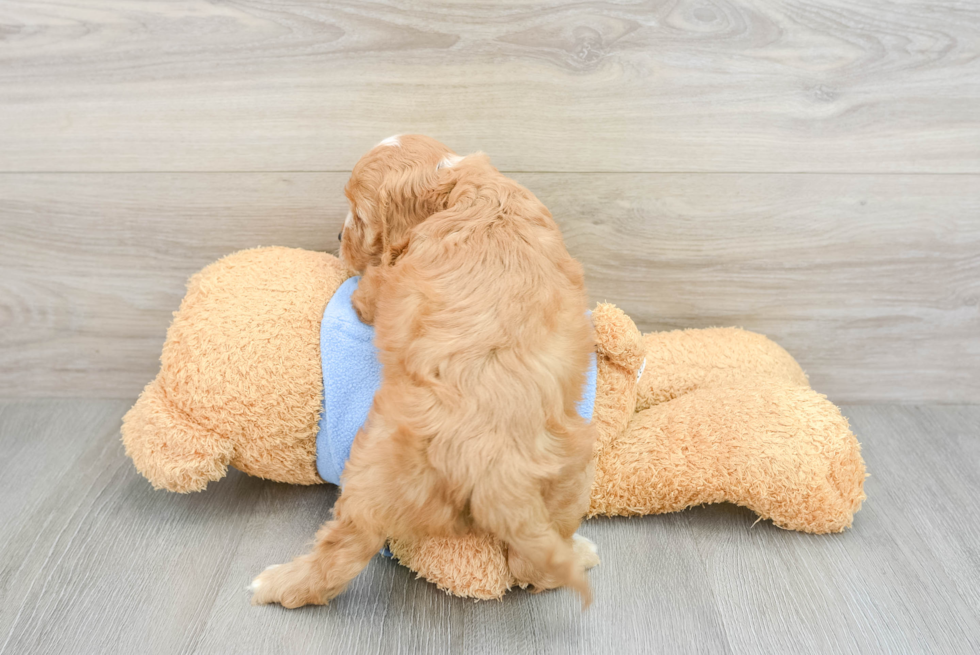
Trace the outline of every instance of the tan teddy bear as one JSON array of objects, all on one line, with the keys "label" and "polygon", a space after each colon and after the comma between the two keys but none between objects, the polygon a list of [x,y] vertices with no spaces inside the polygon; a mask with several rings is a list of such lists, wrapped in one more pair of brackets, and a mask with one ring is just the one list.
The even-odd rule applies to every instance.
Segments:
[{"label": "tan teddy bear", "polygon": [[[596,466],[589,516],[655,514],[707,503],[730,502],[743,505],[782,528],[815,533],[838,532],[848,527],[864,499],[865,470],[858,443],[838,408],[809,388],[804,372],[782,348],[760,335],[733,328],[678,331],[641,336],[633,322],[615,306],[601,303],[593,312],[597,349],[592,423],[597,427]],[[180,492],[199,491],[225,475],[229,465],[249,474],[282,482],[313,485],[334,478],[316,445],[323,440],[326,399],[358,393],[356,381],[331,379],[323,373],[338,370],[327,357],[341,357],[323,320],[328,303],[349,276],[339,261],[329,254],[284,248],[262,248],[231,254],[195,275],[169,330],[161,358],[161,370],[123,420],[123,442],[136,467],[155,487]],[[390,550],[402,563],[450,593],[475,598],[499,598],[513,585],[504,546],[490,537],[465,536],[390,543]]]}]

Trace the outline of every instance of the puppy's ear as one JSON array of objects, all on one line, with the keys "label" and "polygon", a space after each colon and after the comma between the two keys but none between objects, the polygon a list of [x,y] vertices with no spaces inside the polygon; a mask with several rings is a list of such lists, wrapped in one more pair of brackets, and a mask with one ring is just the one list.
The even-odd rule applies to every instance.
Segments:
[{"label": "puppy's ear", "polygon": [[416,169],[394,181],[391,187],[384,185],[378,190],[378,212],[382,222],[380,227],[383,231],[383,262],[392,263],[407,246],[409,235],[414,227],[436,211],[431,207],[435,177],[434,171],[424,174]]},{"label": "puppy's ear", "polygon": [[410,231],[402,237],[397,243],[391,245],[389,252],[390,252],[390,258],[389,263],[393,265],[408,248],[411,240],[411,231]]},{"label": "puppy's ear", "polygon": [[382,185],[378,191],[378,202],[376,210],[378,219],[377,225],[380,235],[381,251],[380,255],[381,265],[388,265],[393,262],[391,261],[392,222],[389,218],[389,208],[391,207],[390,194],[389,190]]},{"label": "puppy's ear", "polygon": [[436,167],[436,170],[440,170],[444,168],[450,168],[454,166],[464,159],[464,157],[454,154],[448,154],[440,160]]}]

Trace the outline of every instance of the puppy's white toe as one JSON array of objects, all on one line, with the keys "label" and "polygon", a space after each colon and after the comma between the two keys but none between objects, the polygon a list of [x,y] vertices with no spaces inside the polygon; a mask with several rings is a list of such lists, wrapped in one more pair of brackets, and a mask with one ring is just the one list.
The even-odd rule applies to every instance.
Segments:
[{"label": "puppy's white toe", "polygon": [[[247,588],[250,591],[254,592],[261,586],[262,582],[261,577],[262,579],[261,573],[260,576],[256,577],[250,584]],[[274,564],[276,565],[271,565],[265,568],[263,572],[276,568],[280,566],[279,564]]]},{"label": "puppy's white toe", "polygon": [[577,533],[572,536],[577,546],[581,548],[586,548],[593,553],[597,553],[597,547],[595,543],[591,540]]},{"label": "puppy's white toe", "polygon": [[601,563],[597,554],[597,545],[589,539],[578,534],[573,534],[574,548],[585,568],[591,568]]}]

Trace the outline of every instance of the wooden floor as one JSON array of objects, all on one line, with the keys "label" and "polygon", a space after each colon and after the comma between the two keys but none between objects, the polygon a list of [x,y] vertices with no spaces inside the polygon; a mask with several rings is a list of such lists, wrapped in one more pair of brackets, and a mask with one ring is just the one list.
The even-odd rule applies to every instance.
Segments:
[{"label": "wooden floor", "polygon": [[980,650],[980,407],[903,407],[847,406],[844,410],[861,440],[869,471],[868,500],[850,532],[821,537],[779,530],[734,505],[708,506],[666,516],[590,520],[581,531],[598,543],[603,563],[590,574],[596,603],[582,615],[572,594],[558,592],[535,596],[515,591],[499,602],[474,602],[449,597],[396,563],[377,557],[347,592],[329,606],[290,611],[277,607],[251,607],[246,585],[260,569],[301,552],[334,501],[334,487],[290,487],[234,473],[200,494],[182,496],[152,490],[126,459],[118,437],[119,420],[132,401],[81,400],[0,402],[0,596],[0,653],[428,653],[658,652],[761,653],[968,653]]}]

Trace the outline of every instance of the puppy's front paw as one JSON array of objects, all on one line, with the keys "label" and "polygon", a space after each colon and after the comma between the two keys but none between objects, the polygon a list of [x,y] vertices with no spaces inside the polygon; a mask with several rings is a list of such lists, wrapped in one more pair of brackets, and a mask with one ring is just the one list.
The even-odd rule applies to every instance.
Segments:
[{"label": "puppy's front paw", "polygon": [[579,563],[587,570],[597,566],[600,562],[597,552],[597,545],[589,539],[578,534],[573,534],[573,547],[578,559]]},{"label": "puppy's front paw", "polygon": [[360,320],[367,325],[373,325],[375,316],[375,300],[371,297],[359,287],[351,294],[351,304],[357,315]]},{"label": "puppy's front paw", "polygon": [[313,604],[326,604],[329,599],[318,593],[313,584],[312,572],[309,565],[300,558],[287,564],[269,566],[251,582],[249,588],[252,593],[251,604],[256,605],[278,603],[287,608],[295,608]]}]

